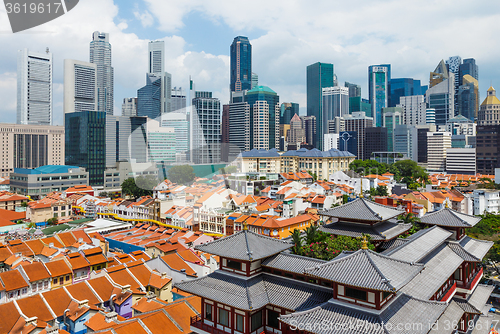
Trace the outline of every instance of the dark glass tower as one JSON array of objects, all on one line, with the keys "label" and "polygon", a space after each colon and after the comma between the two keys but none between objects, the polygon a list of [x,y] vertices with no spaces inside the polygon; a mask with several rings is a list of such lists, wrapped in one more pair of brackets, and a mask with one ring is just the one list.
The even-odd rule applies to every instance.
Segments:
[{"label": "dark glass tower", "polygon": [[138,98],[137,105],[137,116],[146,116],[152,119],[155,119],[161,115],[161,102],[162,82],[162,77],[154,74],[146,74],[146,85],[138,90],[137,94]]},{"label": "dark glass tower", "polygon": [[374,118],[374,122],[376,126],[382,126],[382,108],[388,107],[389,103],[390,88],[391,72],[391,64],[383,64],[381,65],[375,65],[369,66],[368,70],[369,78],[369,101],[371,105],[372,109],[372,117]]},{"label": "dark glass tower", "polygon": [[[463,82],[463,76],[468,74],[469,75],[473,77],[474,79],[479,80],[478,77],[478,67],[474,58],[470,58],[468,59],[464,59],[462,64],[459,67],[459,84],[461,85],[465,84]],[[457,78],[454,79],[457,80]]]},{"label": "dark glass tower", "polygon": [[252,66],[251,57],[252,59],[251,45],[248,38],[243,36],[239,36],[234,38],[230,48],[230,89],[232,92],[236,92],[244,90],[250,90],[252,87]]},{"label": "dark glass tower", "polygon": [[280,124],[290,124],[290,121],[295,114],[299,115],[299,104],[297,103],[283,103],[281,104],[280,117]]},{"label": "dark glass tower", "polygon": [[322,103],[322,89],[328,87],[334,87],[334,65],[329,63],[323,63],[317,62],[307,67],[307,116],[315,116],[316,120],[316,136],[314,144],[314,147],[322,150],[323,146],[323,122],[324,122],[322,110],[323,110]]},{"label": "dark glass tower", "polygon": [[389,107],[396,107],[396,105],[400,103],[400,97],[404,96],[425,95],[426,89],[427,91],[427,86],[421,86],[420,80],[415,80],[411,78],[396,78],[390,80],[390,92]]}]

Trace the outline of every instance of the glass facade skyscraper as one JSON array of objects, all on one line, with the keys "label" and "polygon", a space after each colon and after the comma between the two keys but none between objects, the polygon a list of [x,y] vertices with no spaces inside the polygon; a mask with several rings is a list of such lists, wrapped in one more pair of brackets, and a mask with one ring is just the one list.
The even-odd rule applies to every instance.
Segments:
[{"label": "glass facade skyscraper", "polygon": [[280,114],[279,95],[267,86],[257,86],[247,92],[245,98],[245,102],[247,102],[250,108],[250,148],[265,149],[279,148],[279,122]]},{"label": "glass facade skyscraper", "polygon": [[420,80],[415,80],[411,78],[395,78],[390,80],[390,94],[389,107],[396,107],[400,102],[400,97],[405,96],[425,95],[426,89],[427,91],[427,86],[421,86]]},{"label": "glass facade skyscraper", "polygon": [[195,97],[192,101],[193,111],[191,125],[192,143],[192,149],[191,153],[192,157],[191,162],[198,164],[208,164],[220,162],[221,154],[220,150],[221,134],[221,107],[220,100],[216,98],[211,98],[212,94],[201,94],[209,92],[196,92]]},{"label": "glass facade skyscraper", "polygon": [[111,44],[109,42],[109,33],[101,33],[96,30],[93,34],[93,39],[90,44],[90,63],[97,64],[97,73],[96,77],[97,89],[97,110],[106,112],[109,115],[113,115],[114,105],[114,70],[112,66],[111,48]]},{"label": "glass facade skyscraper", "polygon": [[375,126],[382,126],[383,121],[382,118],[382,108],[388,107],[389,103],[391,73],[391,64],[383,64],[381,65],[373,65],[368,67],[369,87],[369,99],[372,110],[372,116],[374,119]]},{"label": "glass facade skyscraper", "polygon": [[469,59],[464,59],[462,64],[459,67],[459,81],[460,85],[463,85],[463,78],[465,75],[469,75],[474,78],[474,79],[479,80],[478,75],[478,67],[474,58],[467,58]]},{"label": "glass facade skyscraper", "polygon": [[290,124],[290,121],[295,114],[299,115],[299,104],[297,103],[283,103],[281,104],[280,113],[280,124]]},{"label": "glass facade skyscraper", "polygon": [[329,63],[323,63],[317,62],[307,67],[307,116],[315,116],[316,120],[316,136],[314,144],[314,147],[322,150],[324,133],[323,130],[323,123],[325,120],[323,119],[322,94],[322,89],[325,88],[334,86],[334,65]]},{"label": "glass facade skyscraper", "polygon": [[162,107],[161,95],[162,89],[162,77],[154,74],[146,74],[146,85],[138,90],[137,94],[138,98],[137,103],[137,116],[146,116],[152,119],[155,119],[161,115]]},{"label": "glass facade skyscraper", "polygon": [[252,47],[249,41],[248,37],[240,36],[234,37],[234,40],[230,47],[230,90],[233,92],[252,89]]}]

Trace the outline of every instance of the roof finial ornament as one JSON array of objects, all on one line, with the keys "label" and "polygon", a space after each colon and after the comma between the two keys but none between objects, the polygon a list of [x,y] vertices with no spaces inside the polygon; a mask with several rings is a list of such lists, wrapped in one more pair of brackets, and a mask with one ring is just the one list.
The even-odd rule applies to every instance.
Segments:
[{"label": "roof finial ornament", "polygon": [[361,174],[360,183],[361,183],[360,186],[360,193],[359,198],[363,198],[363,178]]},{"label": "roof finial ornament", "polygon": [[448,200],[445,200],[445,208],[448,209],[449,208],[449,204]]},{"label": "roof finial ornament", "polygon": [[368,250],[368,242],[366,236],[367,235],[363,236],[362,242],[362,246],[361,249],[366,250]]},{"label": "roof finial ornament", "polygon": [[248,230],[248,223],[245,221],[243,224],[243,229],[244,231]]}]

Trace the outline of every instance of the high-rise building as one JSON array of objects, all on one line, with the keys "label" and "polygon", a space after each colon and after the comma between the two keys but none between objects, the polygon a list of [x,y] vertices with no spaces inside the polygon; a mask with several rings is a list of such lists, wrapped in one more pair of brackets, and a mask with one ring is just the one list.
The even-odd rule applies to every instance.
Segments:
[{"label": "high-rise building", "polygon": [[361,97],[361,86],[359,85],[347,82],[345,82],[344,87],[348,88],[349,92],[349,98],[356,97]]},{"label": "high-rise building", "polygon": [[328,87],[334,87],[334,65],[329,63],[322,63],[318,62],[311,65],[307,66],[307,115],[316,117],[316,137],[313,146],[321,150],[322,150],[322,146],[324,130],[324,124],[322,101],[322,89]]},{"label": "high-rise building", "polygon": [[315,116],[304,116],[300,118],[303,120],[303,125],[305,130],[306,142],[309,146],[313,146],[317,139],[318,134],[317,133],[317,121]]},{"label": "high-rise building", "polygon": [[363,159],[358,156],[359,148],[358,137],[359,139],[358,133],[355,131],[344,131],[339,133],[338,148],[341,151],[347,151],[351,153],[356,156],[357,156],[357,159]]},{"label": "high-rise building", "polygon": [[96,64],[75,60],[64,59],[64,114],[72,112],[89,111],[97,111],[97,89],[96,76],[97,68]]},{"label": "high-rise building", "polygon": [[46,53],[31,52],[27,49],[19,50],[17,62],[17,124],[47,125],[51,125],[53,121],[53,95],[52,82],[53,76],[52,55],[47,47]]},{"label": "high-rise building", "polygon": [[2,155],[0,177],[5,177],[14,172],[14,168],[27,168],[31,169],[46,165],[64,165],[65,161],[65,156],[64,127],[60,126],[56,126],[23,124],[5,124],[0,124],[0,136],[2,140]]},{"label": "high-rise building", "polygon": [[500,125],[478,125],[476,129],[476,159],[477,173],[493,175],[495,174],[495,169],[500,167]]},{"label": "high-rise building", "polygon": [[433,72],[430,72],[429,87],[429,89],[438,84],[449,78],[449,72],[444,60],[441,60]]},{"label": "high-rise building", "polygon": [[116,162],[125,161],[131,161],[139,163],[143,163],[147,161],[146,139],[147,117],[129,116],[122,116],[106,115],[106,168],[112,168],[116,166]]},{"label": "high-rise building", "polygon": [[104,182],[104,173],[106,165],[106,113],[104,112],[86,110],[82,111],[65,113],[65,158],[66,164],[75,166],[84,167],[89,174],[89,181],[90,185],[102,185]]},{"label": "high-rise building", "polygon": [[417,161],[419,164],[426,165],[428,161],[427,146],[428,148],[427,133],[430,132],[435,132],[437,127],[433,124],[429,124],[427,125],[418,125],[416,126],[417,130],[417,144],[418,150],[417,157]]},{"label": "high-rise building", "polygon": [[433,172],[444,172],[446,169],[446,153],[448,148],[451,148],[451,133],[447,132],[427,132],[427,156],[428,160],[427,165],[427,170]]},{"label": "high-rise building", "polygon": [[336,117],[332,120],[329,120],[328,123],[328,133],[330,134],[335,133],[339,134],[338,133],[345,131],[345,119],[342,117]]},{"label": "high-rise building", "polygon": [[436,124],[436,118],[435,114],[436,110],[433,108],[426,108],[426,120],[425,124]]},{"label": "high-rise building", "polygon": [[448,148],[446,152],[446,172],[449,174],[459,174],[476,175],[476,152],[475,148]]},{"label": "high-rise building", "polygon": [[248,37],[240,36],[234,37],[234,39],[230,47],[230,91],[235,92],[252,89],[252,47],[249,41]]},{"label": "high-rise building", "polygon": [[396,107],[400,107],[402,110],[402,124],[413,125],[421,125],[426,124],[426,106],[425,97],[422,95],[416,95],[412,96],[404,96],[400,97],[400,100]]},{"label": "high-rise building", "polygon": [[160,92],[161,114],[173,111],[172,109],[171,92],[172,88],[171,81],[172,81],[171,74],[165,71],[165,46],[164,41],[150,41],[148,44],[148,74],[152,74],[161,79],[161,87]]},{"label": "high-rise building", "polygon": [[257,74],[252,72],[251,84],[251,88],[253,88],[257,86],[258,86],[258,76]]},{"label": "high-rise building", "polygon": [[185,112],[187,97],[186,99],[186,94],[183,90],[182,87],[176,88],[178,87],[173,87],[171,93],[171,110],[172,112],[176,111],[181,112]]},{"label": "high-rise building", "polygon": [[394,130],[396,126],[401,124],[402,118],[402,108],[398,107],[391,107],[382,109],[383,117],[383,127],[387,128],[387,152],[394,152]]},{"label": "high-rise building", "polygon": [[190,144],[191,161],[196,164],[204,164],[219,163],[221,159],[221,105],[219,99],[211,97],[212,94],[195,94],[196,97],[192,100],[192,111],[190,114],[191,135]]},{"label": "high-rise building", "polygon": [[182,162],[187,160],[186,154],[189,149],[190,145],[189,130],[189,122],[186,113],[180,112],[171,112],[169,113],[164,113],[161,117],[161,126],[174,129],[175,135],[176,162]]},{"label": "high-rise building", "polygon": [[487,96],[481,105],[479,110],[477,119],[478,125],[495,125],[500,124],[500,100],[496,96],[496,90],[492,87],[490,87],[487,92]]},{"label": "high-rise building", "polygon": [[402,97],[420,95],[425,95],[426,89],[427,91],[427,86],[421,86],[420,80],[416,80],[411,78],[391,78],[390,83],[390,94],[389,107],[396,107],[400,102],[400,98]]},{"label": "high-rise building", "polygon": [[430,85],[430,88],[426,92],[426,101],[428,108],[435,109],[435,123],[439,125],[444,125],[450,118],[454,117],[454,103],[455,89],[454,80],[455,78],[453,73],[448,73],[446,77],[438,83],[436,78],[435,84]]},{"label": "high-rise building", "polygon": [[137,116],[146,116],[152,119],[156,119],[162,115],[162,99],[161,95],[162,89],[162,77],[155,74],[146,74],[146,85],[138,90],[137,95]]},{"label": "high-rise building", "polygon": [[229,120],[229,109],[230,105],[229,104],[225,104],[222,108],[222,112],[221,133],[221,160],[225,162],[229,162],[229,127],[230,129]]},{"label": "high-rise building", "polygon": [[451,74],[452,73],[455,79],[454,82],[454,110],[457,111],[458,105],[458,99],[457,101],[458,95],[458,89],[461,83],[460,72],[460,65],[462,64],[462,60],[460,56],[453,56],[446,60],[446,64],[449,74]]},{"label": "high-rise building", "polygon": [[370,159],[372,152],[388,152],[387,142],[387,138],[388,134],[387,128],[383,127],[369,127],[365,129],[364,150],[363,155],[364,159]]},{"label": "high-rise building", "polygon": [[137,98],[125,98],[123,99],[122,108],[122,116],[129,116],[129,117],[133,116],[137,116]]},{"label": "high-rise building", "polygon": [[295,114],[299,115],[299,104],[297,103],[285,103],[285,102],[281,104],[280,113],[280,124],[290,124],[290,121]]},{"label": "high-rise building", "polygon": [[476,126],[477,126],[474,122],[467,118],[461,115],[459,115],[453,118],[452,118],[447,122],[445,126],[439,126],[439,131],[446,131],[452,133],[452,135],[459,135],[476,136]]},{"label": "high-rise building", "polygon": [[290,122],[290,127],[288,135],[287,136],[286,135],[288,144],[300,144],[306,141],[305,130],[303,126],[303,120],[296,114],[295,113]]},{"label": "high-rise building", "polygon": [[361,98],[361,96],[356,96],[358,97],[350,97],[349,100],[349,113],[352,114],[353,112],[357,112],[361,111],[365,113],[368,117],[372,117],[372,109],[369,100]]},{"label": "high-rise building", "polygon": [[478,74],[478,67],[474,58],[467,58],[469,59],[464,59],[462,64],[460,65],[459,70],[460,85],[464,85],[463,78],[465,75],[469,75],[475,79],[475,80],[479,80]]},{"label": "high-rise building", "polygon": [[479,88],[478,81],[469,74],[465,74],[462,78],[461,76],[462,84],[458,87],[457,108],[458,108],[456,114],[464,116],[472,121],[476,120],[479,109]]},{"label": "high-rise building", "polygon": [[257,86],[246,93],[245,100],[250,106],[250,144],[251,148],[262,149],[266,149],[279,148],[279,121],[280,113],[279,96],[273,90],[266,86]]},{"label": "high-rise building", "polygon": [[349,114],[349,88],[337,86],[333,87],[322,88],[322,104],[323,110],[322,114],[323,118],[323,132],[324,134],[328,133],[328,121],[333,120],[337,117],[342,117]]},{"label": "high-rise building", "polygon": [[382,126],[383,122],[382,117],[382,108],[385,108],[389,106],[390,85],[391,75],[391,64],[383,64],[381,65],[373,65],[368,67],[369,87],[369,99],[372,109],[372,115],[375,126]]},{"label": "high-rise building", "polygon": [[418,135],[417,128],[411,125],[401,124],[396,126],[394,130],[394,152],[400,152],[406,154],[408,158],[414,161],[418,161]]},{"label": "high-rise building", "polygon": [[148,161],[151,162],[168,165],[172,164],[176,162],[176,139],[175,130],[172,128],[160,126],[160,122],[156,120],[149,120],[147,124],[147,143]]},{"label": "high-rise building", "polygon": [[95,31],[92,36],[92,40],[90,43],[90,63],[96,64],[97,68],[96,78],[97,88],[97,111],[103,111],[109,115],[113,115],[114,105],[114,71],[112,66],[111,45],[109,42],[109,33],[102,33]]},{"label": "high-rise building", "polygon": [[251,134],[250,130],[250,106],[246,101],[246,91],[237,92],[231,93],[231,98],[229,108],[228,122],[229,126],[228,136],[230,145],[229,150],[229,155],[238,155],[240,151],[250,151],[250,138]]},{"label": "high-rise building", "polygon": [[328,151],[332,149],[338,149],[338,145],[339,139],[340,137],[338,133],[328,133],[324,134],[324,151]]},{"label": "high-rise building", "polygon": [[[373,127],[373,122],[374,122],[372,117],[367,117],[364,112],[355,112],[352,114],[344,116],[345,122],[345,130],[348,132],[355,132],[357,136],[357,158],[362,160],[370,158],[368,157],[364,157],[364,150],[365,132],[366,128]],[[339,147],[340,151],[343,149]],[[351,150],[350,152],[354,154]],[[342,134],[340,137],[342,138]]]}]

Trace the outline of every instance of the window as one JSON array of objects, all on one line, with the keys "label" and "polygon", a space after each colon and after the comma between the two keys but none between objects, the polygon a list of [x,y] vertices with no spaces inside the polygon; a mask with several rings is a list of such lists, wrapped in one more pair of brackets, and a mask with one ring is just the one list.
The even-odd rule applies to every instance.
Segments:
[{"label": "window", "polygon": [[238,314],[236,314],[235,330],[241,332],[245,331],[244,330],[244,317],[242,315]]},{"label": "window", "polygon": [[70,277],[68,274],[66,277],[66,281],[69,281]]},{"label": "window", "polygon": [[383,300],[384,300],[390,296],[392,294],[389,292],[383,292]]},{"label": "window", "polygon": [[212,305],[208,304],[205,304],[205,319],[210,320],[208,321],[212,321]]},{"label": "window", "polygon": [[251,330],[252,332],[256,330],[262,326],[262,310],[261,310],[251,316]]},{"label": "window", "polygon": [[57,280],[58,281],[56,277],[53,281],[53,284],[57,284]]},{"label": "window", "polygon": [[47,289],[49,285],[49,281],[44,281],[44,289]]},{"label": "window", "polygon": [[231,260],[228,259],[227,262],[227,267],[233,269],[237,270],[241,270],[241,262],[239,262]]},{"label": "window", "polygon": [[225,326],[225,327],[229,327],[229,313],[228,311],[223,309],[219,309],[219,324]]},{"label": "window", "polygon": [[278,318],[280,314],[278,312],[270,310],[267,310],[268,314],[268,320],[267,322],[268,326],[279,329],[279,323]]},{"label": "window", "polygon": [[352,298],[365,301],[367,300],[367,292],[365,291],[360,290],[346,287],[346,296]]}]

